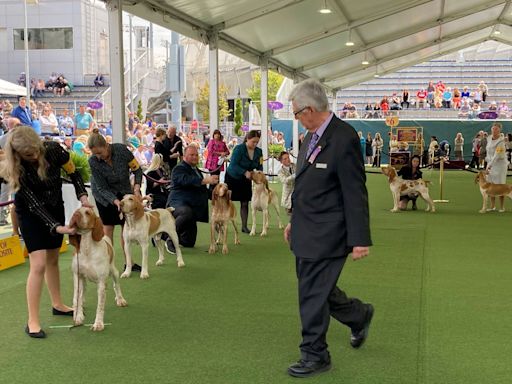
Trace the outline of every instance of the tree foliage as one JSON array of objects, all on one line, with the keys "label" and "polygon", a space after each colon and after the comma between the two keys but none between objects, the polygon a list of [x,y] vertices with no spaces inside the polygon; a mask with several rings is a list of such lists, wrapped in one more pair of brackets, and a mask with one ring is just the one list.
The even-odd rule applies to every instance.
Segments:
[{"label": "tree foliage", "polygon": [[[199,95],[196,102],[197,107],[199,112],[202,116],[202,121],[209,123],[209,84],[207,81],[203,86],[199,88]],[[219,121],[221,121],[228,117],[232,112],[229,108],[227,97],[228,88],[224,85],[222,83],[219,87],[218,94],[219,105],[218,106],[218,113]]]},{"label": "tree foliage", "polygon": [[[276,100],[277,94],[282,83],[285,78],[281,75],[272,71],[268,71],[268,100],[272,101]],[[254,71],[252,74],[253,86],[247,90],[248,95],[252,102],[256,104],[259,109],[261,98],[261,71]]]},{"label": "tree foliage", "polygon": [[241,136],[242,134],[241,128],[243,123],[242,108],[242,102],[240,98],[237,98],[235,104],[234,121],[235,125],[234,127],[234,131],[237,136]]},{"label": "tree foliage", "polygon": [[143,112],[142,101],[143,100],[139,99],[137,107],[137,111],[136,114],[140,122],[143,122],[144,120]]}]

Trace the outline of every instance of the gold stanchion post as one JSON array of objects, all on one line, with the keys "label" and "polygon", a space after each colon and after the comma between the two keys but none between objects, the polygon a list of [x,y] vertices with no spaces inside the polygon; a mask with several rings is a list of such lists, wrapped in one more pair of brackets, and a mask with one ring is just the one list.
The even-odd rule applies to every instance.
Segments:
[{"label": "gold stanchion post", "polygon": [[447,203],[450,201],[448,200],[443,199],[444,176],[444,157],[441,157],[440,162],[440,173],[439,171],[440,178],[439,176],[440,184],[440,199],[436,200],[432,200],[436,203]]}]

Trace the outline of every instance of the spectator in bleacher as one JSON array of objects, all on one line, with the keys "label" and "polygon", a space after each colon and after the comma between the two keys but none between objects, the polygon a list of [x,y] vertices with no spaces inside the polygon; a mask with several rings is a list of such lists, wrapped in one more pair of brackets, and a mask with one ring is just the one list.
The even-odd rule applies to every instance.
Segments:
[{"label": "spectator in bleacher", "polygon": [[508,118],[509,114],[509,108],[507,104],[506,100],[503,100],[497,109],[498,117],[501,118]]},{"label": "spectator in bleacher", "polygon": [[53,93],[58,96],[62,96],[65,94],[66,88],[68,84],[67,80],[65,79],[63,75],[60,75],[54,85],[53,89]]},{"label": "spectator in bleacher", "polygon": [[433,105],[434,100],[435,86],[432,80],[430,81],[429,82],[426,90],[427,92],[427,102],[431,105]]},{"label": "spectator in bleacher", "polygon": [[393,93],[391,99],[390,111],[391,110],[400,110],[402,109],[401,104],[400,97],[395,93]]},{"label": "spectator in bleacher", "polygon": [[401,109],[406,108],[408,109],[410,104],[409,101],[409,91],[406,89],[405,88],[402,92],[402,99],[401,106],[403,108]]},{"label": "spectator in bleacher", "polygon": [[425,108],[425,105],[427,101],[427,95],[428,95],[424,88],[423,88],[419,90],[416,95],[416,107],[419,108]]},{"label": "spectator in bleacher", "polygon": [[464,139],[461,132],[457,132],[457,134],[455,137],[454,144],[453,149],[454,147],[455,156],[455,160],[462,161],[464,160],[464,152],[463,154],[464,148]]},{"label": "spectator in bleacher", "polygon": [[358,119],[359,117],[358,113],[355,106],[354,105],[350,103],[349,110],[347,111],[346,118],[353,119]]},{"label": "spectator in bleacher", "polygon": [[340,118],[343,119],[347,117],[347,115],[349,108],[349,103],[347,102],[345,102],[342,108],[342,110],[340,114]]},{"label": "spectator in bleacher", "polygon": [[497,113],[497,105],[496,101],[491,101],[491,102],[488,108],[489,111],[496,111]]},{"label": "spectator in bleacher", "polygon": [[478,116],[481,111],[481,109],[479,103],[475,102],[474,102],[472,106],[468,117],[471,119],[478,118]]},{"label": "spectator in bleacher", "polygon": [[482,100],[482,95],[478,87],[475,91],[470,93],[470,97],[472,100],[474,105],[475,104],[480,104]]},{"label": "spectator in bleacher", "polygon": [[471,107],[469,103],[469,99],[468,98],[464,98],[462,102],[462,104],[459,110],[458,115],[459,118],[468,118],[470,114],[471,110]]},{"label": "spectator in bleacher", "polygon": [[380,103],[380,108],[382,112],[383,116],[387,116],[388,115],[389,107],[388,100],[387,96],[384,96]]},{"label": "spectator in bleacher", "polygon": [[93,118],[90,113],[86,112],[85,105],[79,105],[79,112],[75,115],[74,124],[74,136],[87,135],[91,132],[93,128],[95,123]]},{"label": "spectator in bleacher", "polygon": [[443,93],[442,99],[443,97],[442,103],[443,107],[447,109],[451,108],[452,101],[453,95],[450,87],[447,87]]},{"label": "spectator in bleacher", "polygon": [[58,123],[57,119],[54,114],[48,106],[45,106],[42,111],[42,113],[39,118],[41,129],[41,136],[58,136],[59,134]]},{"label": "spectator in bleacher", "polygon": [[479,85],[478,86],[479,92],[481,96],[481,99],[484,103],[485,102],[488,95],[488,87],[485,83],[484,81],[480,81]]},{"label": "spectator in bleacher", "polygon": [[461,93],[461,98],[464,99],[470,99],[470,92],[467,86],[465,86],[464,85],[463,90]]},{"label": "spectator in bleacher", "polygon": [[53,91],[54,88],[58,78],[57,74],[54,72],[52,72],[48,80],[45,85],[47,90],[52,91]]},{"label": "spectator in bleacher", "polygon": [[35,78],[32,78],[30,82],[30,93],[33,99],[34,97],[35,99],[35,94],[37,82]]},{"label": "spectator in bleacher", "polygon": [[18,85],[25,87],[26,87],[26,76],[25,72],[21,72],[19,77],[18,80]]},{"label": "spectator in bleacher", "polygon": [[379,103],[375,103],[373,107],[374,112],[373,114],[373,118],[381,118],[381,108]]},{"label": "spectator in bleacher", "polygon": [[365,110],[365,114],[363,118],[368,119],[373,117],[372,106],[370,103],[367,103],[364,109]]},{"label": "spectator in bleacher", "polygon": [[436,88],[434,96],[434,107],[437,108],[442,108],[443,106],[443,93],[440,88]]},{"label": "spectator in bleacher", "polygon": [[372,167],[380,167],[381,161],[381,153],[383,146],[383,140],[382,140],[380,132],[377,132],[372,142],[372,152],[373,160]]},{"label": "spectator in bleacher", "polygon": [[452,105],[454,109],[459,109],[461,105],[461,93],[457,87],[455,87],[453,91]]},{"label": "spectator in bleacher", "polygon": [[32,126],[32,113],[29,107],[27,106],[25,97],[21,97],[19,100],[19,104],[18,107],[14,108],[11,113],[11,117],[15,117],[19,119],[22,125],[28,126]]},{"label": "spectator in bleacher", "polygon": [[475,136],[472,141],[472,158],[469,165],[470,168],[477,168],[478,170],[479,164],[479,157],[480,147],[481,135],[479,131]]},{"label": "spectator in bleacher", "polygon": [[94,84],[97,88],[98,87],[104,86],[104,78],[102,74],[100,73],[98,73],[95,78],[94,80]]},{"label": "spectator in bleacher", "polygon": [[4,117],[5,119],[6,115],[10,115],[12,113],[13,107],[9,100],[8,101],[7,99],[2,102],[2,108],[4,113]]},{"label": "spectator in bleacher", "polygon": [[62,114],[57,117],[59,126],[59,131],[61,134],[64,133],[64,135],[69,136],[73,134],[74,121],[72,116],[69,115],[68,109],[63,109]]}]

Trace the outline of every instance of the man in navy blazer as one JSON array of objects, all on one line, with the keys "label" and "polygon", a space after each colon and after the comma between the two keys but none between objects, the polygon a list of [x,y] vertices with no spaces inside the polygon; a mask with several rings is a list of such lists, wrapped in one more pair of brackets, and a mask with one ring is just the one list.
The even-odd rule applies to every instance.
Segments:
[{"label": "man in navy blazer", "polygon": [[352,252],[352,259],[357,260],[368,255],[371,244],[369,223],[368,200],[364,167],[361,155],[358,135],[352,127],[339,119],[329,110],[328,100],[323,87],[318,81],[310,79],[297,84],[290,96],[295,117],[307,129],[308,133],[299,152],[296,170],[295,188],[292,197],[292,210],[291,221],[285,229],[285,240],[289,242],[296,259],[296,271],[298,279],[299,306],[302,328],[301,359],[288,367],[288,373],[295,377],[307,377],[329,370],[331,365],[326,339],[330,316],[351,328],[351,346],[358,349],[366,339],[374,310],[372,304],[363,304],[360,300],[348,297],[336,284],[348,255]]},{"label": "man in navy blazer", "polygon": [[[208,222],[208,199],[207,184],[214,184],[218,183],[218,175],[212,175],[203,177],[197,166],[199,159],[198,151],[196,146],[192,145],[185,148],[183,161],[174,168],[171,177],[171,187],[166,206],[175,208],[173,215],[176,220],[176,227],[180,243],[183,247],[194,247],[197,235],[197,221],[202,222]],[[171,240],[166,242],[169,251],[172,253],[174,248]]]}]

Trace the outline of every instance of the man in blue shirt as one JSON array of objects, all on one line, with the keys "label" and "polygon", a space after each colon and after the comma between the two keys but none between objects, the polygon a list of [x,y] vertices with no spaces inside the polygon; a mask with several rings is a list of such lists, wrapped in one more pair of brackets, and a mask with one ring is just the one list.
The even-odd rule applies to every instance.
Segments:
[{"label": "man in blue shirt", "polygon": [[95,123],[92,115],[85,110],[85,105],[80,105],[79,109],[79,113],[75,114],[75,133],[74,131],[75,136],[85,135],[90,133]]},{"label": "man in blue shirt", "polygon": [[15,117],[19,119],[22,125],[28,126],[32,126],[32,117],[31,112],[29,108],[26,103],[26,98],[22,96],[19,100],[19,106],[13,109],[12,114],[11,112],[11,117]]}]

